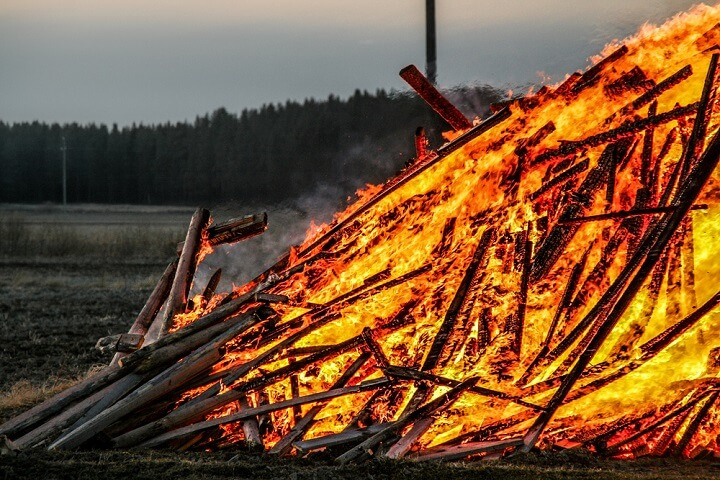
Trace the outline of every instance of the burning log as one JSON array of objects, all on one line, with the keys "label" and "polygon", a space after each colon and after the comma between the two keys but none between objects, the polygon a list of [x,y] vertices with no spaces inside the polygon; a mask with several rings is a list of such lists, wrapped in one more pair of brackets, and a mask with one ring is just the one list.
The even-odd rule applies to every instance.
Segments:
[{"label": "burning log", "polygon": [[708,389],[697,394],[685,404],[674,408],[651,424],[631,435],[613,444],[609,445],[604,453],[609,456],[614,456],[620,453],[622,447],[642,437],[650,432],[679,416],[684,414],[697,405],[701,401],[717,391],[713,389]]},{"label": "burning log", "polygon": [[677,85],[688,78],[692,75],[692,69],[690,65],[686,65],[677,72],[666,79],[658,83],[652,88],[639,97],[608,118],[605,122],[608,125],[618,117],[626,117],[650,103],[658,98],[661,94]]},{"label": "burning log", "polygon": [[576,141],[568,142],[558,148],[546,152],[535,157],[531,161],[531,165],[536,165],[541,164],[555,158],[562,158],[576,153],[581,150],[598,146],[604,144],[614,142],[626,138],[631,137],[649,128],[659,126],[680,118],[689,116],[697,112],[700,104],[696,102],[683,107],[677,107],[672,110],[634,122],[628,123],[609,131],[590,136],[584,139]]},{"label": "burning log", "polygon": [[[611,219],[623,219],[641,216],[653,215],[671,212],[676,207],[672,206],[661,206],[659,207],[653,207],[638,209],[610,212],[603,214],[567,219],[558,221],[558,224],[567,224],[586,223]],[[696,204],[691,206],[691,210],[706,210],[709,206],[706,204]]]},{"label": "burning log", "polygon": [[[547,406],[547,411],[540,414],[526,435],[523,450],[529,450],[534,445],[540,434],[565,398],[594,355],[632,299],[635,293],[639,289],[659,258],[662,251],[692,205],[720,159],[720,139],[715,137],[692,171],[673,203],[676,209],[665,217],[643,240],[638,250],[618,278],[588,316],[597,317],[606,307],[606,303],[613,302],[610,313],[578,359],[568,376],[563,382]],[[630,280],[637,263],[643,262],[634,277]],[[619,293],[628,279],[629,283],[622,294]]]},{"label": "burning log", "polygon": [[192,217],[186,237],[176,272],[169,295],[168,304],[162,322],[160,329],[161,336],[165,335],[171,328],[174,317],[179,313],[183,313],[186,305],[192,277],[194,273],[196,264],[196,256],[201,245],[201,236],[208,223],[210,218],[209,211],[202,209],[198,209]]},{"label": "burning log", "polygon": [[573,195],[574,201],[563,209],[559,216],[558,224],[552,229],[538,249],[530,274],[529,281],[534,284],[541,279],[557,261],[567,245],[578,230],[578,226],[573,224],[567,225],[559,223],[577,217],[590,202],[593,195],[607,178],[607,172],[616,157],[624,155],[630,145],[627,140],[622,140],[617,143],[611,144],[605,149],[598,163],[597,167],[591,170]]},{"label": "burning log", "polygon": [[449,407],[463,392],[472,386],[478,381],[478,377],[473,377],[464,381],[446,393],[427,403],[421,407],[406,415],[340,456],[336,458],[336,462],[343,464],[358,460],[367,455],[373,455],[373,450],[382,442],[394,435],[397,431],[410,424]]},{"label": "burning log", "polygon": [[682,455],[700,426],[703,422],[708,414],[715,404],[720,396],[720,392],[717,390],[710,394],[705,402],[686,429],[681,438],[675,446],[672,453],[677,456]]},{"label": "burning log", "polygon": [[558,186],[562,185],[586,171],[589,165],[589,159],[582,160],[564,171],[555,177],[542,184],[542,186],[537,190],[528,195],[528,199],[533,200],[537,199],[538,197]]},{"label": "burning log", "polygon": [[418,163],[394,179],[385,184],[384,188],[343,220],[333,225],[330,229],[307,246],[297,253],[298,257],[303,257],[332,238],[346,227],[359,216],[366,212],[381,200],[433,165],[437,163],[448,155],[497,125],[509,118],[511,114],[509,109],[502,109],[493,115],[437,150],[436,154],[429,157],[426,162]]},{"label": "burning log", "polygon": [[166,442],[221,425],[238,421],[247,418],[298,405],[326,400],[342,396],[385,387],[389,384],[388,379],[382,379],[369,380],[355,386],[340,388],[287,400],[249,409],[214,419],[196,423],[167,432],[143,443],[142,446],[149,448],[159,446]]},{"label": "burning log", "polygon": [[[697,23],[676,20],[666,33],[652,35],[652,51],[634,39],[584,74],[575,74],[555,90],[545,87],[532,96],[510,101],[514,116],[507,108],[432,153],[421,130],[417,131],[417,159],[382,187],[369,187],[327,230],[292,250],[262,274],[216,301],[220,270],[202,287],[192,273],[196,256],[188,240],[177,263],[169,268],[129,333],[143,346],[87,381],[0,427],[21,448],[48,445],[55,449],[100,445],[216,449],[242,441],[260,445],[277,455],[343,444],[341,463],[374,457],[429,459],[496,458],[514,449],[587,446],[603,454],[624,456],[717,453],[714,437],[720,356],[710,314],[720,303],[719,293],[695,310],[695,281],[703,301],[718,268],[709,259],[718,189],[714,182],[702,196],[712,206],[692,224],[688,214],[718,161],[720,141],[717,137],[715,56],[705,79],[690,74],[707,62],[715,34],[696,41]],[[192,221],[188,234],[202,243],[200,259],[216,244],[265,230],[264,214],[205,228],[202,219]],[[665,365],[681,361],[684,354],[695,364],[709,354],[705,373],[690,369],[661,370]],[[663,387],[674,400],[660,407],[646,401]],[[190,323],[154,341],[154,334],[169,323]],[[654,311],[665,300],[675,312],[669,316]],[[205,298],[186,301],[190,284]],[[657,84],[659,76],[687,63],[686,67]],[[482,412],[482,425],[473,425],[475,412]],[[661,47],[663,35],[678,45]],[[677,105],[699,95],[698,104]],[[638,403],[622,413],[616,405],[630,405]],[[532,181],[534,192],[520,184]],[[442,437],[429,438],[436,427]],[[476,375],[489,380],[479,386]],[[106,341],[117,345],[120,335]]]},{"label": "burning log", "polygon": [[487,259],[489,246],[494,236],[494,230],[487,228],[483,233],[476,247],[469,265],[457,290],[434,339],[423,365],[423,371],[433,370],[441,361],[446,360],[453,348],[453,342],[449,342],[449,337],[452,331],[456,329],[457,316],[464,303],[468,290],[477,271],[482,265],[487,263]]},{"label": "burning log", "polygon": [[[462,382],[432,374],[427,372],[406,367],[392,366],[387,366],[382,369],[389,378],[401,378],[423,382],[430,382],[437,385],[449,387],[456,387]],[[536,410],[543,410],[543,407],[534,404],[523,400],[521,398],[488,388],[475,385],[468,388],[467,391],[488,397],[502,400]]]},{"label": "burning log", "polygon": [[420,160],[425,158],[427,154],[427,149],[429,141],[426,135],[423,127],[417,127],[414,139],[415,141],[416,159]]},{"label": "burning log", "polygon": [[[304,435],[306,431],[310,428],[315,420],[316,415],[320,413],[327,404],[326,400],[315,405],[300,419],[296,423],[292,430],[287,434],[277,443],[273,447],[268,453],[282,455],[288,452],[292,447],[293,443]],[[367,361],[370,357],[371,353],[365,352],[360,355],[331,387],[330,390],[342,389],[357,372]]]},{"label": "burning log", "polygon": [[589,69],[577,80],[572,88],[572,92],[576,95],[586,88],[595,84],[600,78],[600,74],[612,64],[624,56],[629,50],[626,45],[623,45]]},{"label": "burning log", "polygon": [[455,130],[466,130],[472,128],[472,123],[434,87],[420,71],[413,65],[408,65],[400,71],[400,75],[436,113],[437,113]]},{"label": "burning log", "polygon": [[355,348],[362,342],[362,336],[356,336],[297,362],[269,373],[258,379],[250,380],[231,386],[228,391],[199,401],[189,403],[168,414],[162,419],[124,434],[114,439],[114,444],[122,448],[132,446],[159,435],[166,431],[198,419],[217,408],[235,401],[244,396],[247,392],[259,389],[288,377],[312,364]]},{"label": "burning log", "polygon": [[698,106],[698,113],[694,122],[691,134],[680,162],[683,166],[681,174],[683,178],[687,175],[693,165],[699,158],[704,145],[704,141],[707,135],[707,129],[709,121],[715,101],[718,71],[718,62],[720,54],[714,53],[711,57],[710,63],[708,68],[702,93]]}]

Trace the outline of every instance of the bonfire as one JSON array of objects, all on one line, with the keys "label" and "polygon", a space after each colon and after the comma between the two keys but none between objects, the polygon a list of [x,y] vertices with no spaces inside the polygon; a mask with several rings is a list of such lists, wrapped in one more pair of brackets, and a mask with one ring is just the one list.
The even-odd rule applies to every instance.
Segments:
[{"label": "bonfire", "polygon": [[300,455],[326,448],[343,464],[373,457],[428,459],[492,458],[537,448],[580,448],[618,459],[660,454],[697,458],[720,455],[720,342],[717,240],[720,234],[718,79],[720,8],[700,6],[658,28],[644,27],[635,37],[608,47],[587,72],[570,74],[562,83],[495,106],[493,115],[473,123],[454,108],[413,66],[400,73],[452,127],[445,144],[433,150],[418,128],[415,161],[383,185],[366,187],[352,204],[254,280],[229,292],[216,292],[220,271],[202,275],[204,257],[219,245],[263,232],[268,218],[260,214],[213,225],[208,212],[200,208],[191,221],[186,238],[129,333],[101,339],[99,347],[119,352],[104,370],[0,426],[13,448],[133,448],[218,449],[237,444],[279,455]]}]

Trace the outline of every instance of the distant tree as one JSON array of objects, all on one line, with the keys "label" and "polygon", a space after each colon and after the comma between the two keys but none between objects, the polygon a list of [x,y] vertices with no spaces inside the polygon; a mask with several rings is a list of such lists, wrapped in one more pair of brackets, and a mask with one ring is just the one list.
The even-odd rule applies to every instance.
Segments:
[{"label": "distant tree", "polygon": [[[326,100],[306,99],[302,102],[288,101],[283,104],[267,104],[257,109],[245,109],[237,115],[221,108],[187,122],[122,127],[88,124],[0,123],[0,202],[62,202],[61,144],[65,136],[68,159],[68,201],[75,202],[159,204],[210,204],[230,201],[273,203],[292,199],[312,191],[320,184],[330,184],[348,193],[368,182],[381,182],[396,172],[414,155],[413,132],[417,126],[424,126],[434,147],[442,144],[441,132],[449,127],[414,94],[377,90],[374,94],[357,89],[346,101],[331,93]],[[447,94],[467,114],[485,114],[489,105],[502,97],[501,92],[489,86],[457,88]]]}]

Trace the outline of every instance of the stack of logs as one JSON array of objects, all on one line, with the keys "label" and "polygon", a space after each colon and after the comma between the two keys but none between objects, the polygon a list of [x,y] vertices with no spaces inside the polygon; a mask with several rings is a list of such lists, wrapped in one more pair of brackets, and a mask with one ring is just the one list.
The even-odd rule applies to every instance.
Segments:
[{"label": "stack of logs", "polygon": [[[279,317],[276,306],[295,302],[281,288],[317,262],[334,258],[331,246],[354,230],[353,223],[379,202],[468,143],[507,122],[516,111],[527,112],[548,99],[578,93],[596,84],[603,71],[628,52],[623,46],[583,74],[574,74],[558,87],[496,106],[494,114],[474,126],[411,66],[400,73],[459,134],[436,151],[427,150],[422,130],[417,131],[418,160],[315,239],[288,255],[244,287],[221,297],[215,293],[220,273],[213,276],[195,300],[188,298],[200,250],[260,233],[266,228],[267,216],[256,215],[209,227],[209,213],[201,208],[194,214],[177,260],[170,264],[128,333],[100,339],[98,348],[117,353],[105,369],[0,426],[0,435],[6,435],[17,448],[141,447],[218,448],[237,442],[262,450],[271,413],[286,411],[293,417],[289,427],[267,451],[272,454],[303,454],[320,449],[336,450],[338,462],[345,463],[377,456],[451,460],[479,454],[486,458],[535,447],[559,408],[636,370],[681,336],[720,303],[720,292],[678,322],[638,347],[643,355],[626,360],[618,370],[604,364],[589,364],[647,279],[656,301],[675,236],[691,209],[706,207],[694,204],[720,159],[720,138],[705,143],[716,94],[718,54],[713,54],[700,101],[658,114],[655,99],[690,76],[687,66],[657,85],[635,71],[614,89],[637,88],[643,93],[608,120],[608,124],[650,105],[647,116],[531,156],[529,152],[556,128],[551,122],[517,146],[517,182],[525,169],[553,161],[540,188],[527,196],[533,201],[551,191],[566,187],[572,200],[557,203],[554,212],[537,220],[546,232],[534,246],[530,239],[530,226],[516,234],[513,261],[521,275],[517,313],[505,324],[506,331],[513,334],[510,351],[520,356],[529,286],[543,280],[583,223],[612,219],[622,220],[614,233],[608,232],[602,256],[584,283],[603,278],[621,243],[629,242],[627,261],[582,320],[572,325],[567,320],[587,305],[580,282],[589,254],[580,257],[571,272],[547,333],[507,392],[488,387],[478,375],[456,380],[439,374],[435,367],[446,364],[466,328],[457,319],[488,263],[491,247],[498,251],[505,241],[492,226],[483,230],[448,309],[418,366],[393,364],[377,339],[412,323],[417,299],[401,305],[396,315],[336,345],[296,346],[308,334],[340,318],[339,309],[426,274],[433,266],[426,265],[392,278],[386,273],[370,276],[358,287],[322,304],[302,303],[307,312],[290,320]],[[654,454],[688,454],[687,446],[720,395],[720,379],[696,384],[686,399],[654,411],[630,415],[585,438],[553,441],[554,445],[583,446],[608,456],[641,455],[637,440],[653,432],[662,432],[654,446]],[[651,146],[653,129],[670,121],[692,121],[681,157],[663,186],[656,171],[677,136],[673,129],[657,159],[646,145],[641,180],[646,195],[638,194],[633,208],[586,217],[585,209],[603,188],[612,201],[615,175],[635,150],[640,132]],[[431,448],[417,449],[417,441],[461,395],[474,395],[523,409],[519,414],[488,423]],[[350,422],[336,433],[303,439],[330,400],[363,392],[374,392]],[[358,353],[327,390],[301,395],[296,382],[300,373],[347,352]],[[289,378],[294,396],[273,402],[262,396],[263,389]],[[571,164],[577,152],[602,145],[607,145],[592,169],[587,159]],[[403,410],[381,421],[371,414],[379,401]],[[532,382],[540,371],[559,358],[568,358],[550,378]],[[257,351],[256,357],[223,364],[226,351]],[[488,344],[488,332],[481,331],[466,348],[477,352]],[[198,313],[195,321],[179,326],[177,319],[190,311]],[[555,392],[541,405],[530,398],[544,392]],[[529,425],[520,435],[501,433],[521,424]],[[410,386],[415,390],[406,403],[397,393]],[[223,427],[237,424],[242,432],[233,438]],[[209,415],[230,404],[238,405],[231,413]],[[293,358],[283,367],[267,369],[274,361]],[[449,248],[441,243],[434,254],[441,255]],[[250,393],[256,393],[260,401],[248,403]],[[675,441],[681,424],[685,432]]]}]

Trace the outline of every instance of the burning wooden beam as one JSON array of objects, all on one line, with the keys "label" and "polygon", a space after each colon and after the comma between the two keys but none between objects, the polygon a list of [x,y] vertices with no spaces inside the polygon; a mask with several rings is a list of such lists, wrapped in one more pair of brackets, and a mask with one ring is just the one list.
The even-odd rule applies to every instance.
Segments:
[{"label": "burning wooden beam", "polygon": [[413,65],[408,65],[400,71],[400,75],[416,92],[422,99],[456,131],[469,129],[473,126],[471,122],[435,88],[431,82]]}]

